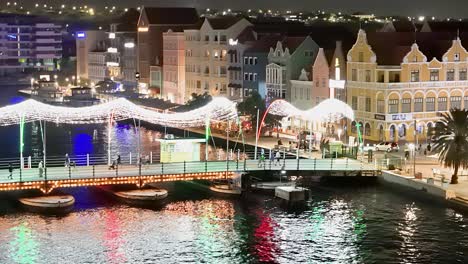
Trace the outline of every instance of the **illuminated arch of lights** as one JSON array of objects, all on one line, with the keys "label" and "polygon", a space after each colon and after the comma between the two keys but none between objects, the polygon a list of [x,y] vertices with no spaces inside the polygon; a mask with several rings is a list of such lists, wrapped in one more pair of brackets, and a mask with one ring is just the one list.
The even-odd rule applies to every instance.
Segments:
[{"label": "illuminated arch of lights", "polygon": [[237,117],[237,111],[235,103],[226,98],[220,97],[215,97],[206,105],[191,111],[175,113],[162,113],[154,110],[150,110],[134,104],[127,100],[122,98],[105,103],[97,105],[82,107],[70,107],[49,105],[30,99],[20,103],[0,108],[0,126],[6,126],[20,123],[25,122],[43,121],[56,123],[75,124],[81,124],[104,123],[108,122],[110,118],[117,121],[129,119],[136,119],[159,125],[179,128],[198,127],[204,126],[207,119],[222,120],[232,119]]},{"label": "illuminated arch of lights", "polygon": [[[297,108],[288,102],[281,99],[273,101],[269,106],[262,117],[261,124],[263,124],[265,118],[268,113],[275,115],[286,117],[296,117],[300,119],[314,122],[339,120],[342,118],[347,118],[351,120],[355,119],[354,112],[350,106],[342,101],[333,98],[331,99],[327,99],[323,101],[316,106],[308,110],[301,110]],[[258,129],[257,138],[261,133],[262,125]]]}]

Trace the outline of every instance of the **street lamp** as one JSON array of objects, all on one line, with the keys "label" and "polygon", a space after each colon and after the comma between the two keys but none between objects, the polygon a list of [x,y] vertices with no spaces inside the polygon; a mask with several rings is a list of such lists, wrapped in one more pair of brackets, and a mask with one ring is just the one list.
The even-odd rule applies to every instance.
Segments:
[{"label": "street lamp", "polygon": [[256,136],[255,147],[254,158],[256,161],[257,157],[258,140],[259,136],[258,134],[259,124],[259,109],[256,105],[255,108],[257,109],[256,124],[256,134],[255,132]]},{"label": "street lamp", "polygon": [[417,128],[417,121],[418,120],[414,119],[414,136],[415,146],[413,152],[413,171],[415,178],[416,176],[416,169],[415,171],[416,165],[416,149],[418,145]]}]

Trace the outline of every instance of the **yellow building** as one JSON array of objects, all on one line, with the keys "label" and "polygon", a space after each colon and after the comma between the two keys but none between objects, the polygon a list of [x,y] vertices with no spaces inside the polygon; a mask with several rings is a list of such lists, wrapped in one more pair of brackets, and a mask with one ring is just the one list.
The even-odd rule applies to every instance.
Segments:
[{"label": "yellow building", "polygon": [[347,102],[355,111],[356,120],[346,128],[349,136],[357,136],[356,123],[361,124],[360,128],[365,141],[397,141],[404,140],[414,142],[414,130],[415,124],[419,140],[424,141],[431,136],[432,130],[442,113],[447,111],[451,108],[468,108],[468,83],[467,79],[468,55],[459,38],[452,40],[450,34],[430,33],[384,33],[380,32],[367,35],[364,31],[360,29],[355,44],[347,54]]}]

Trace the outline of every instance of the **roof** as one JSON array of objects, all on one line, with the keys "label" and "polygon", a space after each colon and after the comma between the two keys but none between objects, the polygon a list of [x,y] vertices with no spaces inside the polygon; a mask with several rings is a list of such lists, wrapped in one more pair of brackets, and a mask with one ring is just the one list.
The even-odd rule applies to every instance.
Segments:
[{"label": "roof", "polygon": [[237,40],[241,43],[244,43],[248,41],[255,41],[256,39],[256,37],[253,31],[253,28],[251,27],[247,27],[237,36]]},{"label": "roof", "polygon": [[[410,32],[375,32],[367,34],[368,43],[376,54],[377,58],[377,63],[380,65],[400,65],[402,62],[405,55],[411,50],[411,47],[415,42],[418,46],[420,51],[427,57],[427,61],[430,61],[434,58],[442,62],[442,57],[452,45],[453,40],[457,37],[455,34],[448,32],[422,32],[418,33]],[[461,34],[462,44],[464,47],[468,47],[468,33],[466,34]]]},{"label": "roof", "polygon": [[271,47],[275,47],[277,42],[281,40],[283,37],[278,35],[274,35],[272,36],[264,37],[256,41],[252,41],[251,45],[250,46],[245,52],[261,52],[268,53]]},{"label": "roof", "polygon": [[227,16],[227,17],[207,18],[206,19],[209,23],[212,28],[216,30],[228,29],[229,28],[244,18],[242,17]]},{"label": "roof", "polygon": [[175,25],[186,24],[188,25],[197,23],[198,19],[198,14],[195,8],[173,8],[151,7],[145,7],[144,10],[148,19],[149,24],[163,24],[168,25],[172,24]]},{"label": "roof", "polygon": [[294,53],[295,50],[303,43],[307,36],[303,37],[288,37],[284,38],[281,42],[282,42],[283,48],[288,48],[290,54]]}]

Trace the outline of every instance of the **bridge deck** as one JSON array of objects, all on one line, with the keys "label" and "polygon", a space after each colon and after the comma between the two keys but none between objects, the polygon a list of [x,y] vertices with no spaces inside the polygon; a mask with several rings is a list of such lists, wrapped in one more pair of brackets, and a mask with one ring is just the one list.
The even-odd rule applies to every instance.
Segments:
[{"label": "bridge deck", "polygon": [[[121,165],[115,170],[109,169],[109,166],[103,165],[68,167],[55,167],[47,168],[47,182],[53,187],[69,187],[81,185],[96,185],[111,184],[134,183],[142,185],[149,182],[181,180],[206,179],[215,179],[219,178],[232,177],[233,173],[239,171],[278,171],[282,170],[293,171],[377,171],[373,165],[350,159],[287,159],[279,161],[279,164],[269,160],[261,164],[257,161],[253,160],[239,161],[219,161],[154,164],[142,165],[141,167],[133,165]],[[5,169],[0,170],[0,190],[31,189],[39,188],[44,185],[45,177],[40,177],[38,168],[22,169],[14,169],[11,180],[9,177],[9,171]]]}]

